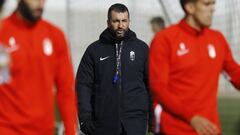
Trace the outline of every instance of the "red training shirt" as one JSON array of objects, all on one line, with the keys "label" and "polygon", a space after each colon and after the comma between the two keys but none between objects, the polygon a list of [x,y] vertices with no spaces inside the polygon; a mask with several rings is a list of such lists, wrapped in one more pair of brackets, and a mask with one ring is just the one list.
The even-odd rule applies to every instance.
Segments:
[{"label": "red training shirt", "polygon": [[0,41],[4,43],[7,50],[11,56],[11,79],[9,83],[0,86],[0,135],[54,135],[55,126],[54,105],[55,97],[54,88],[57,88],[56,97],[62,119],[63,119],[66,132],[66,135],[75,135],[76,121],[76,109],[74,89],[74,81],[72,65],[71,63],[66,41],[62,31],[49,23],[41,19],[34,25],[30,25],[20,18],[15,13],[4,20],[0,32]]},{"label": "red training shirt", "polygon": [[240,67],[233,59],[228,45],[225,39],[221,33],[217,31],[205,28],[200,31],[198,31],[188,25],[186,21],[182,20],[179,24],[174,25],[158,33],[154,38],[151,44],[149,60],[150,87],[154,97],[160,102],[163,107],[160,130],[163,133],[167,135],[198,135],[190,125],[191,118],[195,115],[201,115],[217,125],[220,130],[217,108],[217,90],[220,73],[224,70],[229,76],[233,84],[239,88],[240,84]]}]

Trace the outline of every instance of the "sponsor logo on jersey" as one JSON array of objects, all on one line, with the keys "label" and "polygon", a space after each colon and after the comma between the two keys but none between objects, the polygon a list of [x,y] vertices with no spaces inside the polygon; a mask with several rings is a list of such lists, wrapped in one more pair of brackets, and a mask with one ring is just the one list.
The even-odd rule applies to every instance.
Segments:
[{"label": "sponsor logo on jersey", "polygon": [[19,47],[16,42],[16,40],[12,35],[9,39],[8,43],[8,47],[6,47],[6,51],[9,53],[11,53],[16,51],[20,48]]},{"label": "sponsor logo on jersey", "polygon": [[177,55],[180,56],[187,55],[185,54],[189,53],[189,49],[187,49],[185,44],[182,42],[179,44],[179,48],[177,52]]}]

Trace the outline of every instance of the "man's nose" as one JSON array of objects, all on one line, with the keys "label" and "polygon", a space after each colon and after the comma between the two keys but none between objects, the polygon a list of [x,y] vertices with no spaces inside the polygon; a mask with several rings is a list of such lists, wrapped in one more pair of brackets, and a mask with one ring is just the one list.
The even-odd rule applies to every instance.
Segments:
[{"label": "man's nose", "polygon": [[123,28],[123,22],[121,20],[119,23],[119,27],[118,25],[119,28]]}]

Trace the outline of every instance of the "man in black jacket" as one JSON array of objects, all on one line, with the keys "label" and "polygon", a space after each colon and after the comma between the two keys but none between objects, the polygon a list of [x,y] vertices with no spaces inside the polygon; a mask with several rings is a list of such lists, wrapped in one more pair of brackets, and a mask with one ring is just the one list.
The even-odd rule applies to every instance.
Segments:
[{"label": "man in black jacket", "polygon": [[149,95],[147,81],[148,83],[148,68],[147,70],[148,62],[148,46],[142,41],[137,38],[135,33],[129,29],[129,11],[125,5],[117,3],[111,6],[108,11],[108,28],[104,30],[100,36],[100,39],[90,45],[85,52],[78,68],[76,80],[76,87],[78,99],[79,122],[82,131],[88,135],[145,135],[147,126],[148,116],[148,106]]}]

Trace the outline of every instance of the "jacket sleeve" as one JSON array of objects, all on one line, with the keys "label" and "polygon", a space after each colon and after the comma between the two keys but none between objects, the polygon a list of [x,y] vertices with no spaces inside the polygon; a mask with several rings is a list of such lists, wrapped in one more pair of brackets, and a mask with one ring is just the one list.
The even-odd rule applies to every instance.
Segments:
[{"label": "jacket sleeve", "polygon": [[78,108],[78,116],[81,129],[84,133],[91,133],[94,129],[94,122],[92,118],[92,105],[91,103],[92,91],[94,84],[94,62],[92,57],[91,56],[91,47],[88,47],[86,51],[83,56],[78,68],[77,72],[76,81],[76,86],[75,84],[77,94]]},{"label": "jacket sleeve", "polygon": [[55,72],[55,81],[57,90],[56,94],[57,102],[60,113],[61,119],[63,120],[65,129],[65,134],[68,135],[75,135],[76,133],[77,116],[76,113],[76,101],[74,87],[74,76],[73,69],[69,52],[66,40],[64,34],[59,30],[60,31],[55,31],[51,34],[54,34],[54,41],[56,53],[55,56],[56,61]]},{"label": "jacket sleeve", "polygon": [[229,81],[233,84],[235,88],[240,89],[240,65],[236,63],[237,62],[233,59],[232,54],[227,42],[223,36],[221,34],[221,40],[224,45],[225,49],[225,52],[223,66],[224,71],[226,72],[228,76],[227,79],[229,79]]},{"label": "jacket sleeve", "polygon": [[151,132],[153,127],[152,127],[153,111],[153,105],[152,98],[149,86],[149,75],[148,64],[149,66],[148,61],[148,55],[149,49],[147,45],[146,45],[147,47],[145,55],[146,57],[144,64],[144,81],[148,94],[148,99],[149,97],[148,104],[148,108],[149,106],[148,111],[148,131]]},{"label": "jacket sleeve", "polygon": [[149,62],[149,80],[150,90],[152,91],[152,95],[163,107],[163,109],[171,114],[176,116],[188,122],[190,122],[192,117],[194,114],[188,109],[186,105],[181,102],[178,98],[178,97],[172,94],[171,91],[168,86],[170,75],[170,67],[171,69],[170,60],[170,48],[169,46],[167,37],[161,33],[158,33],[153,40],[150,47]]}]

